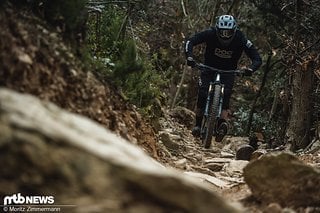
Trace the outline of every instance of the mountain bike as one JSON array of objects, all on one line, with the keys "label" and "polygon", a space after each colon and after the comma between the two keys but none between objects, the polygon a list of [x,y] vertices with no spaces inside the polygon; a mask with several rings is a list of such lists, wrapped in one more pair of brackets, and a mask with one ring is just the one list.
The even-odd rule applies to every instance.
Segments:
[{"label": "mountain bike", "polygon": [[224,90],[224,84],[222,84],[220,79],[222,74],[231,74],[241,76],[245,75],[243,70],[222,70],[211,67],[197,62],[195,67],[202,71],[208,70],[212,71],[216,73],[215,80],[210,82],[206,102],[200,133],[200,138],[205,148],[209,148],[211,145],[212,137],[217,136],[218,132],[218,128],[223,119],[221,119],[222,106],[223,102]]}]

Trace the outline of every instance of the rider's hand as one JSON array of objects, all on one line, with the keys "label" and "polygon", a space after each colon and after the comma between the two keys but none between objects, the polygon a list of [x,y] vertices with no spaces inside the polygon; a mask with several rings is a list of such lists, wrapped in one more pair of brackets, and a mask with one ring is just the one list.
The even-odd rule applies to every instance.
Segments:
[{"label": "rider's hand", "polygon": [[250,68],[245,68],[243,69],[244,73],[244,76],[252,76],[253,72],[254,71]]},{"label": "rider's hand", "polygon": [[192,57],[187,57],[187,65],[193,68],[194,66],[195,68],[196,63]]}]

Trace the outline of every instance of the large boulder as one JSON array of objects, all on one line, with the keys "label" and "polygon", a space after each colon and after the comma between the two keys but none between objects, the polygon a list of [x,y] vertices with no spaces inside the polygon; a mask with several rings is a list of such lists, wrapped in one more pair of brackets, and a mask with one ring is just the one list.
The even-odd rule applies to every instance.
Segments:
[{"label": "large boulder", "polygon": [[43,102],[32,96],[20,94],[6,89],[0,89],[0,159],[2,166],[0,177],[0,196],[54,196],[54,205],[73,205],[71,206],[62,206],[64,212],[221,212],[225,213],[232,212],[239,212],[236,208],[226,202],[212,191],[206,185],[199,183],[179,172],[165,168],[150,157],[138,147],[117,136],[91,120],[62,110],[51,103]]},{"label": "large boulder", "polygon": [[284,206],[293,206],[297,207],[304,206],[320,206],[320,171],[317,169],[307,165],[297,159],[294,155],[286,153],[280,153],[276,154],[271,154],[265,155],[249,163],[244,169],[244,179],[250,188],[254,197],[263,202],[270,203],[278,203]]}]

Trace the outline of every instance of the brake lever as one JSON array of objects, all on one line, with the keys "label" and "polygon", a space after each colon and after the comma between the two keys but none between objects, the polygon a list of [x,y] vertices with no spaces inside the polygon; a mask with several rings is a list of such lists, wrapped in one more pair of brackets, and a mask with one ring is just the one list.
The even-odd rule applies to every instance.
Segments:
[{"label": "brake lever", "polygon": [[239,77],[244,77],[245,75],[245,71],[243,69],[239,69],[239,71],[238,69],[236,73],[235,71],[235,75]]}]

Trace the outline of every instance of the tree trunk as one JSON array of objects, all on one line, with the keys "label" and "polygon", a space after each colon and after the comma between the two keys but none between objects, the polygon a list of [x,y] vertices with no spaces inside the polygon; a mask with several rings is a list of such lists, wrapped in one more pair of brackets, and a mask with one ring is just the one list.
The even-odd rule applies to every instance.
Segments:
[{"label": "tree trunk", "polygon": [[[291,145],[290,149],[293,151],[304,148],[310,143],[310,135],[312,104],[313,72],[313,68],[311,60],[307,61],[308,59],[304,60],[302,56],[299,57],[299,54],[301,46],[300,42],[301,38],[299,32],[299,28],[301,24],[301,20],[299,17],[303,15],[302,0],[295,0],[295,11],[296,29],[293,37],[296,43],[295,46],[296,47],[295,54],[295,65],[291,66],[293,68],[292,79],[291,93],[292,97],[292,102],[291,104],[292,110],[290,115],[288,128],[286,133],[288,145]],[[296,63],[299,61],[301,63]]]},{"label": "tree trunk", "polygon": [[293,74],[292,97],[293,95],[292,102],[292,109],[289,124],[286,135],[287,135],[288,142],[292,145],[291,150],[295,151],[295,150],[299,149],[304,148],[309,144],[310,140],[310,135],[309,131],[311,126],[311,120],[312,100],[311,96],[312,92],[313,78],[313,73],[312,66],[307,66],[305,71],[301,66],[297,65],[296,70]]}]

